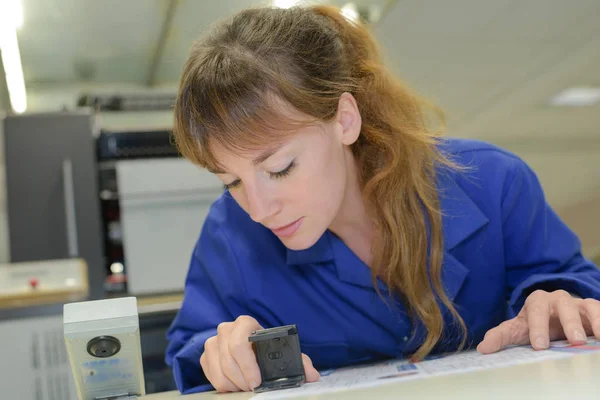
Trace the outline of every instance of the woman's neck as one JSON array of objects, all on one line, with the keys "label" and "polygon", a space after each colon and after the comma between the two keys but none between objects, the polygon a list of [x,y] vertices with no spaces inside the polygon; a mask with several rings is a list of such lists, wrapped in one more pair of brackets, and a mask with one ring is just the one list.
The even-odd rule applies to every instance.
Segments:
[{"label": "woman's neck", "polygon": [[343,200],[338,213],[329,228],[332,232],[342,240],[358,258],[362,260],[367,266],[371,267],[372,257],[371,247],[374,233],[374,227],[372,219],[369,217],[363,200],[362,193],[359,182],[356,163],[351,153],[348,165],[348,178]]}]

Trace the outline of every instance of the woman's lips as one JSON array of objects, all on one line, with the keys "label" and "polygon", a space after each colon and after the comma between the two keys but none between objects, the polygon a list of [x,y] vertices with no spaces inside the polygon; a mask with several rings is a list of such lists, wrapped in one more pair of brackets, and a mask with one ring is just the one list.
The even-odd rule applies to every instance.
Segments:
[{"label": "woman's lips", "polygon": [[293,235],[299,228],[303,220],[303,217],[290,224],[275,229],[271,229],[274,234],[280,237],[289,237]]}]

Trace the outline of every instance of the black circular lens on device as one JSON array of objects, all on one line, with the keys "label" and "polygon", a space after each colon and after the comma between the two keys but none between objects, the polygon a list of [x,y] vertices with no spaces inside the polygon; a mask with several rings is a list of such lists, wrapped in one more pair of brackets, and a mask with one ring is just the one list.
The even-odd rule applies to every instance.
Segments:
[{"label": "black circular lens on device", "polygon": [[94,357],[101,358],[111,357],[119,352],[121,347],[121,343],[118,339],[111,336],[100,336],[92,339],[88,342],[87,349],[88,353]]}]

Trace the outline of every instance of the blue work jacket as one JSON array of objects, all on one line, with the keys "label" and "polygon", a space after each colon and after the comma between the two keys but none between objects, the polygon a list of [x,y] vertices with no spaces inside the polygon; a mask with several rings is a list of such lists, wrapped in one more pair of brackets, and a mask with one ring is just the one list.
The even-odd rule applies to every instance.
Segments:
[{"label": "blue work jacket", "polygon": [[[235,320],[240,315],[252,315],[264,328],[292,324],[297,324],[302,351],[310,357],[317,368],[329,368],[392,357],[403,357],[415,351],[426,334],[421,323],[416,323],[414,337],[410,319],[401,303],[391,304],[384,285],[381,297],[373,287],[370,269],[334,234],[328,231],[309,249],[298,251],[288,250],[270,230],[252,220],[226,192],[212,205],[191,258],[183,303],[168,332],[167,364],[172,367],[178,389],[185,394],[213,389],[204,376],[199,362],[206,339],[215,335],[218,323]],[[468,343],[477,344],[488,330],[518,313],[527,295],[537,289],[549,290],[562,289],[579,296],[600,299],[600,270],[581,255],[579,239],[559,218],[547,203],[536,175],[520,158],[505,150],[480,141],[446,138],[440,147],[455,161],[470,168],[460,172],[439,171],[438,184],[443,219],[444,257],[442,272],[443,286],[468,327]],[[435,348],[436,352],[456,350],[461,337],[446,308],[442,308],[447,322],[444,338]]]}]

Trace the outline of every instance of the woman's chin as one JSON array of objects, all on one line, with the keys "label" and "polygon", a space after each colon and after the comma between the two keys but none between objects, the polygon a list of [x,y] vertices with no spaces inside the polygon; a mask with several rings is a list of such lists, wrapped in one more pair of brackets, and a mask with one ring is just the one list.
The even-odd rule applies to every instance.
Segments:
[{"label": "woman's chin", "polygon": [[296,234],[292,236],[288,237],[280,237],[280,239],[285,246],[290,250],[299,251],[308,249],[316,243],[320,237],[320,235],[307,235],[300,232],[296,232]]}]

